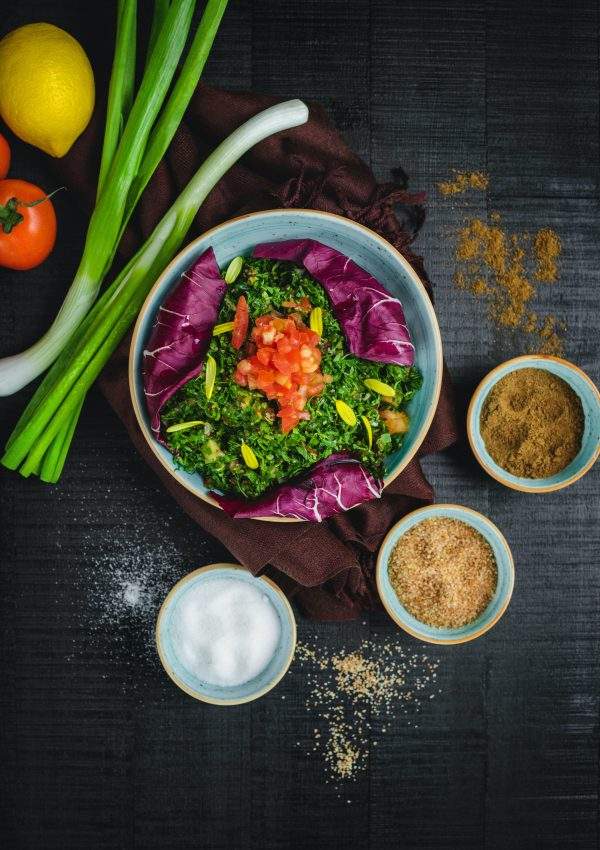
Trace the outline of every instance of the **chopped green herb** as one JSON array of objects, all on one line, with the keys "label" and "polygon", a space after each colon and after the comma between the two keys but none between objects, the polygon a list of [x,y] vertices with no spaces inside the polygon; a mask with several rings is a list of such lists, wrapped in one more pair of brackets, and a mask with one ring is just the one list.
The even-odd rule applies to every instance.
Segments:
[{"label": "chopped green herb", "polygon": [[[309,421],[302,421],[287,434],[282,433],[275,406],[259,391],[239,386],[231,379],[237,363],[247,352],[248,341],[240,351],[233,350],[229,334],[213,336],[208,349],[207,363],[214,358],[216,379],[211,399],[205,395],[205,370],[179,390],[165,406],[162,415],[163,426],[199,419],[207,423],[203,428],[185,430],[167,434],[169,445],[179,466],[189,472],[201,472],[206,487],[254,499],[273,486],[289,480],[335,452],[352,452],[375,476],[383,476],[383,458],[400,447],[405,434],[390,434],[379,414],[382,403],[388,409],[399,410],[420,388],[422,380],[417,368],[365,361],[349,354],[344,336],[332,310],[326,291],[302,269],[290,263],[245,259],[240,275],[227,289],[218,319],[220,324],[232,321],[239,296],[244,295],[248,303],[251,326],[258,317],[274,310],[283,315],[294,312],[294,308],[284,308],[284,302],[295,303],[306,296],[313,308],[320,308],[322,321],[321,372],[332,377],[321,394],[308,402]],[[336,404],[339,400],[348,406],[356,420],[361,419],[365,428],[349,427],[341,421]],[[366,386],[364,381],[375,379],[394,391],[393,398],[385,400]],[[257,468],[250,468],[241,453],[241,446],[251,444],[254,458],[261,458]]]}]

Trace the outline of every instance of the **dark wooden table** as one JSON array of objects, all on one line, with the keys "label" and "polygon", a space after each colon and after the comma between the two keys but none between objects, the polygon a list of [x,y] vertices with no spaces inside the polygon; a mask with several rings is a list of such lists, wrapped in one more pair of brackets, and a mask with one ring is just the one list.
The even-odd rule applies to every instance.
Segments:
[{"label": "dark wooden table", "polygon": [[[510,492],[483,475],[463,446],[425,462],[439,500],[468,504],[490,516],[508,536],[515,554],[517,578],[512,605],[496,629],[471,645],[438,650],[440,698],[425,706],[417,729],[400,718],[390,724],[385,742],[372,752],[367,773],[341,793],[325,782],[321,764],[295,745],[311,732],[303,673],[295,667],[275,692],[253,705],[225,710],[196,704],[169,683],[153,656],[148,636],[154,609],[135,619],[110,608],[112,576],[149,571],[166,585],[193,568],[228,555],[180,513],[136,455],[121,427],[98,394],[91,393],[64,476],[57,488],[2,473],[0,604],[2,748],[1,846],[44,850],[331,847],[390,848],[590,848],[598,846],[600,642],[599,467],[567,491],[537,498]],[[452,286],[452,232],[465,214],[500,212],[508,228],[555,227],[564,244],[561,283],[544,291],[545,305],[568,322],[567,356],[599,380],[599,9],[596,0],[493,2],[393,0],[236,0],[228,12],[206,77],[225,86],[316,99],[382,179],[399,164],[409,173],[412,187],[428,191],[429,217],[418,243],[434,282],[445,353],[462,400],[494,363],[522,350],[494,331],[481,306]],[[84,224],[72,200],[64,194],[56,198],[61,233],[52,259],[30,275],[1,272],[1,353],[15,352],[38,337],[59,305],[81,251]],[[113,3],[89,4],[72,0],[22,0],[3,11],[0,34],[31,20],[53,21],[76,34],[94,59],[112,39]],[[360,623],[317,625],[299,621],[299,632],[332,648],[351,645],[372,633],[392,637],[396,630],[381,612]],[[488,195],[470,196],[469,206],[440,197],[434,186],[454,169],[483,169],[491,175]],[[15,144],[13,173],[51,187],[47,159],[35,150]],[[3,440],[28,394],[0,401]]]}]

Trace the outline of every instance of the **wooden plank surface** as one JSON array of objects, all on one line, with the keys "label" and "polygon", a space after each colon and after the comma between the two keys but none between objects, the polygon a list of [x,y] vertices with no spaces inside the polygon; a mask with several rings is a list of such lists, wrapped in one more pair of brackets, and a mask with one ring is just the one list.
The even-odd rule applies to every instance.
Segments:
[{"label": "wooden plank surface", "polygon": [[[225,549],[182,516],[139,460],[115,418],[95,391],[88,401],[62,483],[54,488],[4,473],[0,474],[0,612],[1,846],[50,850],[339,847],[509,850],[513,848],[594,848],[598,846],[600,559],[599,468],[563,493],[537,498],[503,490],[481,472],[463,444],[424,463],[439,500],[468,504],[493,518],[511,542],[517,566],[515,595],[506,616],[490,634],[469,646],[435,649],[439,694],[416,715],[374,720],[368,771],[342,788],[327,783],[318,754],[308,756],[316,717],[305,709],[309,688],[305,669],[297,663],[277,689],[258,703],[227,710],[196,704],[168,683],[152,651],[150,626],[162,591],[192,568],[228,557]],[[428,192],[428,219],[417,243],[433,279],[445,350],[461,409],[481,374],[522,345],[491,327],[483,306],[452,286],[455,231],[465,218],[499,212],[507,228],[520,232],[550,225],[560,234],[564,248],[560,283],[543,292],[543,309],[564,316],[568,326],[566,355],[600,379],[598,317],[600,195],[599,158],[598,7],[595,0],[408,2],[240,0],[230,5],[206,75],[216,84],[320,101],[348,140],[384,180],[399,165],[409,174],[411,187]],[[15,351],[37,338],[61,299],[82,247],[84,223],[68,195],[56,196],[61,236],[49,262],[27,276],[0,271],[5,306],[0,313],[0,354]],[[112,39],[113,3],[90,6],[73,0],[23,0],[2,16],[0,34],[31,20],[50,20],[74,32],[97,63]],[[318,625],[299,620],[299,636],[334,651],[375,635],[377,640],[396,638],[394,626],[381,611],[359,622]],[[454,169],[484,169],[491,175],[489,193],[447,199],[435,187]],[[115,609],[121,581],[135,575],[147,576],[152,594],[142,616]],[[44,155],[15,144],[13,170],[49,188],[52,178]],[[0,437],[5,438],[28,393],[0,401]],[[407,653],[419,647],[406,636],[399,641]]]}]

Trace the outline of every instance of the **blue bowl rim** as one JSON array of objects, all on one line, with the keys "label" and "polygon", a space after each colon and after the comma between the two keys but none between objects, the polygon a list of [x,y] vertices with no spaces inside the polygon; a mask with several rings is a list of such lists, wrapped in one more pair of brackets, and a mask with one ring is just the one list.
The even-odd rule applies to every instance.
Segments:
[{"label": "blue bowl rim", "polygon": [[[504,614],[511,600],[514,587],[515,574],[514,561],[511,549],[505,537],[495,524],[487,517],[479,512],[465,506],[454,503],[434,503],[408,513],[392,526],[380,546],[376,564],[376,582],[379,595],[383,605],[389,615],[399,627],[412,636],[424,642],[433,644],[448,645],[460,644],[470,642],[484,634],[494,626]],[[389,604],[382,586],[381,577],[382,572],[387,566],[383,556],[384,548],[388,542],[394,535],[398,535],[398,540],[402,535],[397,532],[410,519],[418,515],[423,515],[424,520],[432,510],[443,511],[448,509],[458,510],[462,513],[478,517],[487,529],[486,538],[495,537],[507,554],[510,573],[510,583],[501,606],[496,613],[494,617],[484,623],[474,632],[459,638],[436,638],[413,629],[400,619]],[[463,521],[469,523],[467,517]]]},{"label": "blue bowl rim", "polygon": [[[185,575],[173,586],[166,596],[161,605],[157,618],[155,630],[155,640],[158,656],[163,667],[168,676],[181,690],[201,702],[223,706],[238,705],[253,701],[263,696],[275,687],[288,671],[294,657],[297,640],[297,631],[296,620],[289,601],[279,586],[266,576],[255,576],[246,568],[239,564],[220,562],[201,567]],[[291,632],[291,640],[290,649],[285,663],[277,674],[267,685],[255,692],[245,697],[237,699],[224,699],[209,697],[188,687],[177,675],[170,666],[166,653],[163,649],[160,637],[162,620],[166,613],[174,597],[181,587],[195,579],[199,575],[224,569],[229,570],[233,569],[251,576],[257,581],[266,583],[279,597],[288,616]]]},{"label": "blue bowl rim", "polygon": [[[197,243],[211,237],[216,232],[232,223],[252,218],[276,215],[297,216],[301,217],[307,215],[343,221],[347,225],[367,234],[393,253],[415,285],[421,292],[425,309],[429,316],[434,333],[436,353],[436,379],[433,399],[428,413],[414,441],[413,447],[402,458],[396,469],[384,478],[384,488],[394,481],[407,466],[419,450],[429,430],[439,403],[443,371],[442,341],[436,314],[431,300],[423,283],[415,270],[402,254],[384,238],[369,228],[343,216],[327,212],[302,208],[277,208],[237,216],[209,229],[185,246],[173,259],[163,271],[150,290],[140,310],[133,329],[129,352],[128,379],[130,396],[135,416],[140,430],[149,447],[161,465],[174,477],[174,470],[159,451],[152,436],[148,434],[141,402],[137,395],[136,381],[134,371],[135,354],[146,312],[155,292],[163,283],[164,279],[170,275],[172,268],[180,262],[183,255],[192,253]],[[176,479],[178,483],[195,496],[222,511],[221,506],[210,495],[200,493],[186,482]],[[306,520],[284,517],[268,517],[255,517],[257,521],[280,522],[306,522]]]},{"label": "blue bowl rim", "polygon": [[474,433],[480,433],[479,422],[475,421],[474,414],[475,408],[482,393],[488,394],[499,379],[499,372],[509,366],[515,365],[519,368],[527,368],[524,364],[533,361],[540,361],[542,369],[544,362],[554,362],[563,366],[569,371],[577,373],[589,386],[596,398],[600,407],[600,393],[592,380],[582,369],[566,359],[550,355],[532,353],[512,358],[501,363],[485,375],[476,388],[471,399],[467,413],[467,435],[472,452],[482,468],[494,479],[508,488],[521,492],[541,494],[557,491],[573,484],[590,470],[600,455],[600,444],[584,466],[562,481],[546,486],[538,486],[545,479],[531,479],[532,484],[527,484],[527,479],[521,479],[518,484],[510,479],[505,478],[499,465],[492,467],[481,453],[475,442]]}]

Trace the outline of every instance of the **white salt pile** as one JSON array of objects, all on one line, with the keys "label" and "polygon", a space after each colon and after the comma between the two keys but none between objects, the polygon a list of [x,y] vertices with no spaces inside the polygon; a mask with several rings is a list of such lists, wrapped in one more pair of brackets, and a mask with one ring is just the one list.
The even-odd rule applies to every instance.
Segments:
[{"label": "white salt pile", "polygon": [[228,687],[240,685],[253,679],[265,669],[277,649],[280,639],[281,626],[277,612],[267,595],[249,583],[231,578],[215,578],[198,582],[189,588],[174,611],[172,627],[179,658],[182,664],[199,679],[213,685]]}]

